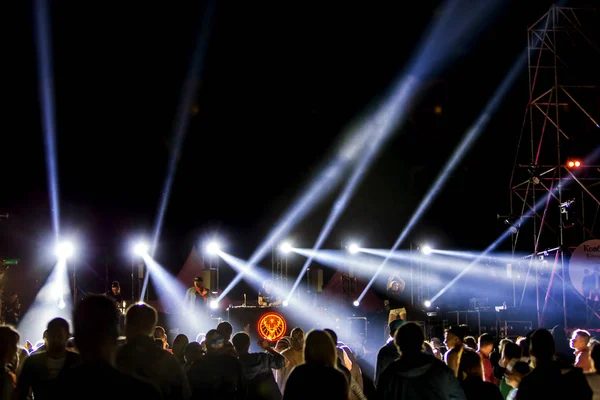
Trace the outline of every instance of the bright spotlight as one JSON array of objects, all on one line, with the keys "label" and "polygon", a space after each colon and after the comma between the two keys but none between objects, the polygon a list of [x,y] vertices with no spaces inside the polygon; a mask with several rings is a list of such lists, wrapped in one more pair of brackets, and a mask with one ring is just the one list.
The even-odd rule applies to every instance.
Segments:
[{"label": "bright spotlight", "polygon": [[280,247],[280,251],[285,254],[287,254],[291,252],[293,247],[292,247],[291,243],[287,242],[283,242]]},{"label": "bright spotlight", "polygon": [[219,306],[219,302],[216,300],[211,300],[210,304],[210,308],[214,310],[218,308]]},{"label": "bright spotlight", "polygon": [[283,306],[285,307],[289,306],[289,302],[287,300],[283,302]]},{"label": "bright spotlight", "polygon": [[431,306],[431,302],[430,300],[426,300],[425,302],[424,300],[424,305],[427,309],[428,308]]},{"label": "bright spotlight", "polygon": [[433,249],[428,245],[424,245],[421,250],[423,254],[428,255],[432,253],[433,251]]},{"label": "bright spotlight", "polygon": [[357,254],[360,250],[359,244],[353,243],[348,246],[348,251],[352,254]]},{"label": "bright spotlight", "polygon": [[361,304],[360,303],[358,300],[355,300],[353,303],[354,306],[357,307]]},{"label": "bright spotlight", "polygon": [[134,254],[138,256],[142,256],[148,253],[149,249],[149,247],[147,243],[143,242],[140,242],[136,244],[133,249]]},{"label": "bright spotlight", "polygon": [[207,244],[209,245],[206,246],[206,250],[208,254],[215,255],[221,250],[220,245],[218,242],[214,241]]},{"label": "bright spotlight", "polygon": [[55,253],[58,258],[63,259],[69,258],[73,256],[74,252],[74,245],[70,242],[61,242],[56,246]]}]

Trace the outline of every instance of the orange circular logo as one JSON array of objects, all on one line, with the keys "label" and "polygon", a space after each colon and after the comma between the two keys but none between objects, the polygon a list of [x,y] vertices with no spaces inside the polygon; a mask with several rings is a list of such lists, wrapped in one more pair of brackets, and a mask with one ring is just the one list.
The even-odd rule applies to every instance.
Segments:
[{"label": "orange circular logo", "polygon": [[278,340],[284,336],[287,329],[287,325],[285,319],[280,315],[276,313],[266,313],[259,319],[258,324],[258,332],[261,337],[266,340],[273,342]]}]

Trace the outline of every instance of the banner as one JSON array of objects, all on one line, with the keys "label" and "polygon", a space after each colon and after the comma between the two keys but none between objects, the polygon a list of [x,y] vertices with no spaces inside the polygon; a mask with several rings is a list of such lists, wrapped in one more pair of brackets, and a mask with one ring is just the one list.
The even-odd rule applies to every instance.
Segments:
[{"label": "banner", "polygon": [[569,277],[574,288],[583,296],[587,298],[596,297],[600,295],[600,240],[588,240],[577,247],[571,256],[569,263]]}]

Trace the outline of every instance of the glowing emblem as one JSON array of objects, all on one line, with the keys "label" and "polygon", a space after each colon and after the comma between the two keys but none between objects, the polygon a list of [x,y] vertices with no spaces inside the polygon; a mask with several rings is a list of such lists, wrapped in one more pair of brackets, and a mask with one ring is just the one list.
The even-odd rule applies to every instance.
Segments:
[{"label": "glowing emblem", "polygon": [[259,319],[258,324],[258,332],[261,337],[266,340],[273,342],[278,340],[284,336],[286,332],[287,327],[285,319],[280,315],[276,313],[266,313]]}]

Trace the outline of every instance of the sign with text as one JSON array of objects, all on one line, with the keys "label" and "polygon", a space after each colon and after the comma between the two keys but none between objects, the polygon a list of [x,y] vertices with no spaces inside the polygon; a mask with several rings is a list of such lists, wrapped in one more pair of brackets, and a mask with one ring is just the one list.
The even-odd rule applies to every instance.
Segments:
[{"label": "sign with text", "polygon": [[588,240],[577,247],[571,256],[569,263],[569,277],[574,287],[580,294],[586,298],[594,299],[595,298],[600,299],[600,240]]}]

